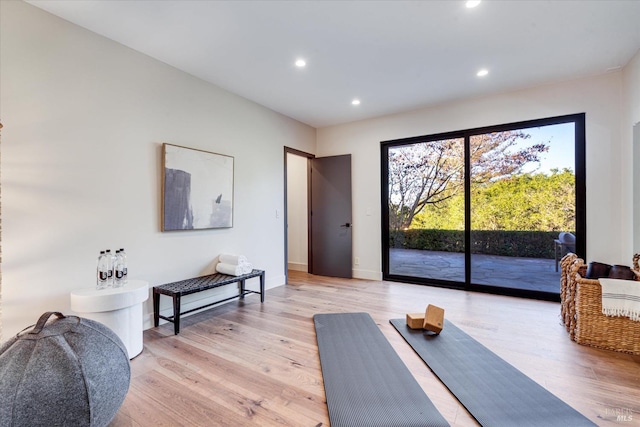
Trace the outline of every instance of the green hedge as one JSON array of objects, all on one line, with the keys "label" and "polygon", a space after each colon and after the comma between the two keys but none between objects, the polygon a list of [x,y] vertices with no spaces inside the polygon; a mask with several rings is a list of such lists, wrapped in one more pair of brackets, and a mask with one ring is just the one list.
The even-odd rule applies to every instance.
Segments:
[{"label": "green hedge", "polygon": [[[554,259],[554,239],[558,238],[558,232],[521,231],[499,231],[481,230],[472,232],[471,237],[472,253],[492,255]],[[455,252],[464,252],[464,232],[459,230],[415,229],[402,231],[390,231],[390,248],[398,248]]]}]

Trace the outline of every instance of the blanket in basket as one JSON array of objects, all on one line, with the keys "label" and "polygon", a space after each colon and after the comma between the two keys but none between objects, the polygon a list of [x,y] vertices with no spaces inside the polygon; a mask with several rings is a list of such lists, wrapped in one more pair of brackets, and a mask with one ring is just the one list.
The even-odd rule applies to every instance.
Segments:
[{"label": "blanket in basket", "polygon": [[602,311],[604,315],[611,316],[624,316],[636,321],[640,321],[640,282],[636,281],[605,278],[599,278],[602,290]]}]

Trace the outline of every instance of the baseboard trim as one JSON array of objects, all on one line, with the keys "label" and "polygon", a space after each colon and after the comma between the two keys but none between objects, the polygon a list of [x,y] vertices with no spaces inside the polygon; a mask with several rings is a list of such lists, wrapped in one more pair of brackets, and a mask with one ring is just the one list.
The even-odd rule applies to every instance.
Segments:
[{"label": "baseboard trim", "polygon": [[295,271],[308,272],[308,264],[304,263],[288,262],[288,269],[291,270]]},{"label": "baseboard trim", "polygon": [[353,278],[371,280],[382,280],[382,272],[378,271],[368,270],[354,269],[352,270]]}]

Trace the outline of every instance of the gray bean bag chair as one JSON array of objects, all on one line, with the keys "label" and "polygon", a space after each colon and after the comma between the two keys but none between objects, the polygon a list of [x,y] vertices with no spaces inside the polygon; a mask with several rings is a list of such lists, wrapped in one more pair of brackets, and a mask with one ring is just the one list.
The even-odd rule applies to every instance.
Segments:
[{"label": "gray bean bag chair", "polygon": [[[74,316],[66,317],[60,313],[48,312],[43,314],[31,331],[24,330],[0,347],[0,426],[14,427],[21,426],[107,426],[117,413],[128,391],[130,380],[130,367],[126,348],[114,332],[99,322]],[[54,314],[58,318],[48,323],[48,318]]]}]

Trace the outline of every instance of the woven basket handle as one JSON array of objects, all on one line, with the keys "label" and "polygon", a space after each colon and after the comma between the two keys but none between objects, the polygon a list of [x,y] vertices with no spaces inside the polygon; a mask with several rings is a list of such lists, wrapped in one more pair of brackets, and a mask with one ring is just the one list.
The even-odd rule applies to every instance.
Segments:
[{"label": "woven basket handle", "polygon": [[50,317],[55,314],[58,319],[61,319],[67,317],[65,316],[59,312],[44,312],[46,313],[42,314],[32,331],[28,332],[31,334],[39,334],[42,330]]}]

